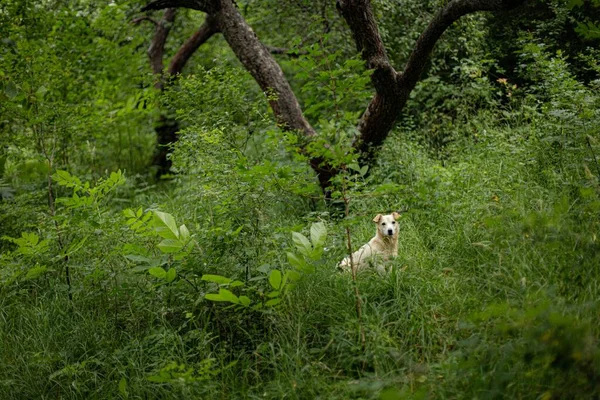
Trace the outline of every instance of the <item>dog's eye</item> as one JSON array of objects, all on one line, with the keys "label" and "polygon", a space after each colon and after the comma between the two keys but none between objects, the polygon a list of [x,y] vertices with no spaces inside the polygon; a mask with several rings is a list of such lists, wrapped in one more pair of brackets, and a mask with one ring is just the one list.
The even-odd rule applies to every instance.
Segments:
[{"label": "dog's eye", "polygon": [[395,220],[394,222],[393,220],[392,224],[396,224]]},{"label": "dog's eye", "polygon": [[382,223],[382,226],[385,226],[386,224],[387,223]]}]

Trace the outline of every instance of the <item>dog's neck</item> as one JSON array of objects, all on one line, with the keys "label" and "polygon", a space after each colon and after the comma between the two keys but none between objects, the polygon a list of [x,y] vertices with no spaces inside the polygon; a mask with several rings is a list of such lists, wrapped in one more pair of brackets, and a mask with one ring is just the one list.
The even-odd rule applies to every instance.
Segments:
[{"label": "dog's neck", "polygon": [[397,246],[398,236],[397,232],[396,234],[391,236],[387,235],[383,235],[378,229],[376,235],[377,239],[381,241],[386,247],[390,247],[394,250]]}]

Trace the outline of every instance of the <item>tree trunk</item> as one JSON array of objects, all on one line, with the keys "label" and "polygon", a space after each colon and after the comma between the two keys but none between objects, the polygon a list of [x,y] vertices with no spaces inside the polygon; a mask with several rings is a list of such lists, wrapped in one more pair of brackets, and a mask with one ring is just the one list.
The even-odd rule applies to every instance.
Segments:
[{"label": "tree trunk", "polygon": [[155,154],[153,161],[153,165],[157,167],[156,178],[159,178],[164,175],[170,173],[170,169],[172,165],[172,162],[169,156],[172,146],[177,140],[177,132],[180,130],[177,121],[162,114],[155,128],[157,136],[157,144]]},{"label": "tree trunk", "polygon": [[[133,22],[138,23],[144,20],[152,21],[155,25],[155,33],[148,50],[149,61],[153,72],[157,78],[155,85],[156,89],[164,90],[171,77],[180,74],[187,63],[196,50],[218,31],[217,23],[209,14],[205,21],[195,33],[184,43],[173,57],[165,75],[163,63],[165,48],[165,44],[175,18],[176,8],[168,8],[159,22],[153,20],[149,18],[137,18]],[[156,167],[156,178],[169,173],[172,163],[169,157],[172,145],[177,141],[179,128],[177,121],[163,114],[159,119],[155,127],[157,142],[154,156],[151,164]]]},{"label": "tree trunk", "polygon": [[[405,106],[411,93],[419,79],[434,46],[446,29],[462,16],[473,12],[509,10],[522,4],[525,0],[451,0],[440,10],[417,41],[402,73],[398,73],[390,63],[374,17],[370,0],[337,0],[336,6],[352,31],[357,47],[369,69],[373,70],[371,80],[376,92],[358,124],[359,136],[352,146],[360,153],[363,164],[372,165],[378,148],[385,140]],[[148,4],[143,10],[160,9],[171,7],[184,7],[202,11],[211,15],[239,60],[251,74],[266,95],[280,128],[299,132],[305,136],[304,147],[317,133],[305,118],[297,100],[280,67],[268,50],[259,40],[231,0],[158,0]],[[326,160],[313,156],[309,163],[317,175],[322,189],[327,194],[331,179],[339,172]]]}]

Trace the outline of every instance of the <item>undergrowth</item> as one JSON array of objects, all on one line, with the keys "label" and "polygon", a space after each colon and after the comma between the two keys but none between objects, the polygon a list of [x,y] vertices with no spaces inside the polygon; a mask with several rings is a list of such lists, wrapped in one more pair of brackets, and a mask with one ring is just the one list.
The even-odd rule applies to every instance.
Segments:
[{"label": "undergrowth", "polygon": [[[467,398],[596,399],[600,394],[599,324],[600,204],[597,94],[565,75],[565,59],[546,57],[539,48],[528,48],[528,54],[546,72],[543,104],[504,82],[497,84],[506,101],[454,124],[443,147],[434,151],[420,137],[428,133],[425,128],[399,127],[380,151],[380,163],[369,171],[359,169],[342,177],[349,203],[349,216],[341,219],[336,206],[324,204],[302,156],[285,150],[295,138],[272,127],[252,93],[243,93],[243,79],[217,70],[181,83],[171,104],[187,124],[173,158],[180,174],[171,182],[149,187],[119,171],[98,180],[61,171],[1,202],[0,339],[0,398],[311,398],[334,399]],[[369,271],[359,274],[356,282],[335,267],[347,252],[345,230],[348,226],[354,248],[373,236],[372,216],[393,210],[401,211],[399,253],[386,274]],[[194,94],[200,104],[211,93],[225,118],[211,123],[210,110],[178,108],[177,99]],[[230,92],[215,93],[213,83],[231,79]],[[362,315],[356,315],[356,293],[360,293]]]}]

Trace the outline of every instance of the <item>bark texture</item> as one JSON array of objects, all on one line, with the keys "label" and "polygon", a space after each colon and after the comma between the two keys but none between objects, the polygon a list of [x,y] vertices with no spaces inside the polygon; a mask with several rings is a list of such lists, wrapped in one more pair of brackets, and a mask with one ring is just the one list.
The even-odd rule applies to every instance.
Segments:
[{"label": "bark texture", "polygon": [[190,58],[200,46],[201,46],[216,33],[218,32],[218,27],[215,19],[211,15],[207,15],[206,19],[200,27],[180,48],[171,61],[167,72],[171,75],[175,75],[180,74]]}]

